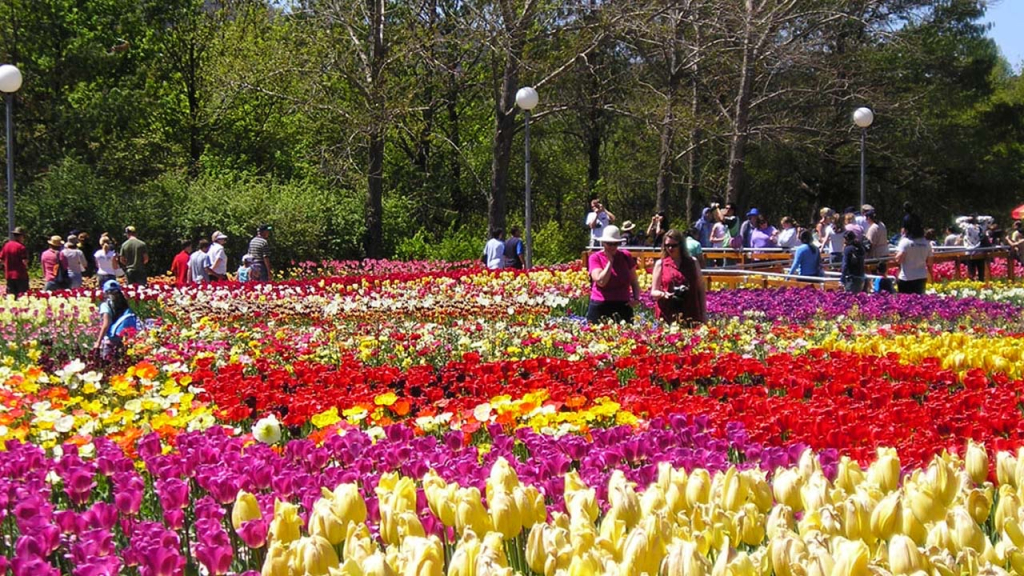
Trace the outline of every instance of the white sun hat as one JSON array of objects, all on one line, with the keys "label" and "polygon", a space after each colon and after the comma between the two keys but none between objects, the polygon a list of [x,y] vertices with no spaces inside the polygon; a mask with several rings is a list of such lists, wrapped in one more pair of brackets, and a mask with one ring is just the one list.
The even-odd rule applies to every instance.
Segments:
[{"label": "white sun hat", "polygon": [[622,237],[619,228],[613,225],[609,225],[604,227],[602,236],[596,238],[596,242],[620,243],[626,241]]}]

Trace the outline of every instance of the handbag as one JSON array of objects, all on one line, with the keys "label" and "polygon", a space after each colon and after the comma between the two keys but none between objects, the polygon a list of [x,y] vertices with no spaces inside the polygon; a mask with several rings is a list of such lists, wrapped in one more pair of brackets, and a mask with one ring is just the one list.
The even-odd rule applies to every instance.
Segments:
[{"label": "handbag", "polygon": [[69,275],[67,267],[62,263],[58,256],[58,269],[53,282],[60,288],[65,289],[70,288],[71,284],[71,279]]}]

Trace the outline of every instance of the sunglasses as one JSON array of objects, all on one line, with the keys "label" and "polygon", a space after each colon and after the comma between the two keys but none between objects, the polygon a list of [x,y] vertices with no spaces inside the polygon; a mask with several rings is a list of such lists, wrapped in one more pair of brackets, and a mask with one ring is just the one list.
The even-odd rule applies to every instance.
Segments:
[{"label": "sunglasses", "polygon": [[665,245],[664,243],[664,247],[669,249],[676,248],[680,245],[676,243],[666,243]]}]

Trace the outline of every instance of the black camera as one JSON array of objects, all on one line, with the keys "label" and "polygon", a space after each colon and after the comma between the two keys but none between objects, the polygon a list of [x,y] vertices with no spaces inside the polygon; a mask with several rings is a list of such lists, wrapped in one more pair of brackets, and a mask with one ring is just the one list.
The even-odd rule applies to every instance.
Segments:
[{"label": "black camera", "polygon": [[686,284],[682,284],[677,286],[670,291],[671,298],[680,300],[685,298],[689,291],[690,287]]}]

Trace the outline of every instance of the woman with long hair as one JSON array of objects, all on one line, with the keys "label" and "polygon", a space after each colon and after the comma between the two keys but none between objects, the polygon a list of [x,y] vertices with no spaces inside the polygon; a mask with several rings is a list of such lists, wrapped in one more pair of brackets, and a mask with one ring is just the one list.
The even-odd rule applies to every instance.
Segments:
[{"label": "woman with long hair", "polygon": [[662,246],[662,258],[656,262],[653,270],[651,295],[656,303],[656,316],[670,323],[680,322],[691,325],[706,322],[706,290],[698,261],[689,254],[683,234],[679,230],[672,229],[665,233]]},{"label": "woman with long hair", "polygon": [[902,238],[897,245],[895,260],[900,267],[897,279],[897,288],[900,293],[924,294],[929,272],[928,265],[932,255],[932,249],[930,243],[924,239],[924,231],[919,222],[905,220]]}]

